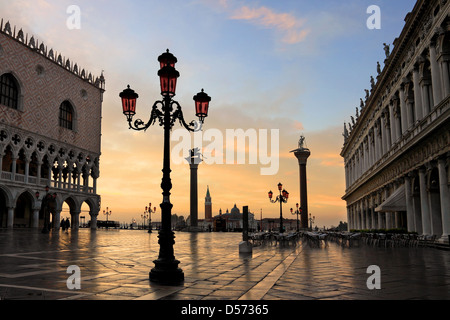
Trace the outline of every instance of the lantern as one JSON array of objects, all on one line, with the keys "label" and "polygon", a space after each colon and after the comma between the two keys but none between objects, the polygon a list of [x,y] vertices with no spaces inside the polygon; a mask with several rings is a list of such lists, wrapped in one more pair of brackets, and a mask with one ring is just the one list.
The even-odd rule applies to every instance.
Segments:
[{"label": "lantern", "polygon": [[169,52],[169,49],[167,49],[167,51],[158,57],[158,61],[160,62],[160,67],[161,69],[165,66],[167,65],[173,67],[175,66],[175,63],[177,63],[177,59],[173,54]]},{"label": "lantern", "polygon": [[278,185],[278,190],[281,191],[282,189],[282,185],[280,182]]},{"label": "lantern", "polygon": [[178,71],[173,67],[169,65],[167,65],[163,67],[158,71],[158,75],[160,78],[161,91],[161,95],[166,96],[175,96],[176,87],[177,79],[180,75]]},{"label": "lantern", "polygon": [[203,123],[208,114],[209,104],[211,100],[211,99],[206,93],[205,94],[203,88],[202,91],[195,96],[193,98],[195,102],[196,116],[199,117],[200,121]]},{"label": "lantern", "polygon": [[129,88],[131,87],[128,85],[127,89],[120,93],[119,97],[120,96],[122,100],[123,113],[127,116],[127,120],[130,122],[135,114],[136,112],[136,101],[138,97],[139,97],[137,93],[133,92],[135,91]]},{"label": "lantern", "polygon": [[271,191],[269,191],[268,195],[271,200],[273,196],[273,192]]}]

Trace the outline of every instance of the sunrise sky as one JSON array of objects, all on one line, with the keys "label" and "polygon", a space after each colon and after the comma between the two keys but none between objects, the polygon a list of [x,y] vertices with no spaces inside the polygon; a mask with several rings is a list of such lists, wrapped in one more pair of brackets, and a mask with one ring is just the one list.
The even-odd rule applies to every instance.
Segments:
[{"label": "sunrise sky", "polygon": [[[209,115],[205,122],[204,130],[216,129],[225,136],[226,129],[279,130],[279,141],[268,141],[279,144],[279,169],[276,175],[261,175],[261,169],[269,165],[260,164],[200,164],[198,172],[199,218],[204,218],[204,197],[209,184],[213,206],[213,215],[237,205],[241,210],[244,205],[259,218],[261,208],[263,217],[279,217],[279,205],[269,203],[267,192],[276,189],[280,181],[290,194],[289,203],[283,206],[283,217],[296,218],[288,212],[299,200],[299,170],[297,160],[290,151],[296,148],[301,134],[306,137],[306,145],[312,152],[307,166],[308,183],[308,205],[318,227],[336,225],[346,220],[345,202],[341,198],[345,192],[344,164],[340,154],[343,143],[343,124],[355,115],[360,99],[365,96],[364,89],[370,88],[370,76],[376,77],[377,60],[383,65],[384,57],[383,43],[391,44],[403,29],[405,16],[414,6],[414,0],[379,1],[375,0],[319,1],[293,0],[169,0],[162,1],[75,0],[0,1],[0,17],[35,37],[98,77],[104,69],[106,84],[103,106],[101,167],[98,191],[102,198],[102,207],[99,219],[105,219],[101,212],[107,207],[113,212],[109,219],[129,223],[134,217],[139,223],[145,207],[150,202],[158,209],[152,220],[160,220],[163,137],[163,129],[157,125],[144,132],[130,131],[121,110],[119,94],[129,84],[140,96],[137,103],[137,117],[147,121],[153,101],[160,100],[157,57],[168,48],[179,59],[176,67],[181,75],[178,81],[176,99],[182,106],[186,121],[195,120],[193,96],[203,88],[212,98]],[[189,213],[189,164],[172,163],[172,193],[173,213],[187,217]],[[381,29],[368,30],[366,23],[370,16],[366,8],[376,4],[381,10]],[[66,23],[71,14],[66,12],[70,4],[80,7],[80,29],[69,29]]]}]

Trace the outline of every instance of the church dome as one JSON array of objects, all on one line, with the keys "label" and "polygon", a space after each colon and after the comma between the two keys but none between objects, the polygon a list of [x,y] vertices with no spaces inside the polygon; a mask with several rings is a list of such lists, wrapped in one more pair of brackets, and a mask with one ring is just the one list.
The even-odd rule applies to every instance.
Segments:
[{"label": "church dome", "polygon": [[231,214],[240,214],[240,210],[237,208],[236,203],[233,208],[231,210]]}]

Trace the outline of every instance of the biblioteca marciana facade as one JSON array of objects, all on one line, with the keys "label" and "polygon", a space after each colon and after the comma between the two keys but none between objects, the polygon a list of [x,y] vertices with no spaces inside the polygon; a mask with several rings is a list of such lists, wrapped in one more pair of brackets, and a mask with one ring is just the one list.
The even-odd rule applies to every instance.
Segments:
[{"label": "biblioteca marciana facade", "polygon": [[378,77],[371,79],[372,89],[366,91],[366,100],[362,100],[349,129],[345,124],[344,131],[345,142],[341,155],[345,161],[346,192],[343,198],[347,204],[349,229],[402,229],[435,238],[448,244],[450,232],[450,196],[449,191],[450,173],[449,169],[450,141],[450,0],[419,0],[412,11],[405,17],[405,25],[399,37],[393,41],[393,49],[384,43],[386,58],[382,71],[378,62]]},{"label": "biblioteca marciana facade", "polygon": [[[100,204],[96,183],[99,176],[99,161],[101,150],[101,120],[102,102],[105,82],[103,76],[95,79],[75,64],[31,37],[2,20],[0,26],[0,228],[42,228],[44,224],[44,202],[49,213],[47,221],[55,230],[60,227],[61,212],[65,202],[69,206],[73,229],[79,227],[81,207],[88,208],[92,228],[95,228]],[[52,201],[44,201],[48,193],[53,196]]]}]

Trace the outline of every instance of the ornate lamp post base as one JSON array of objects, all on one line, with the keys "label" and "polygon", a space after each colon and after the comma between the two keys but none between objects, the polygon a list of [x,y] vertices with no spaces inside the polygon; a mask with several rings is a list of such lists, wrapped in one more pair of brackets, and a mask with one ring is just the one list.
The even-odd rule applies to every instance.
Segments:
[{"label": "ornate lamp post base", "polygon": [[158,259],[153,261],[155,263],[155,267],[150,271],[149,276],[151,282],[162,284],[167,284],[171,285],[183,283],[184,279],[184,274],[182,269],[178,268],[179,261],[175,259],[173,260]]}]

